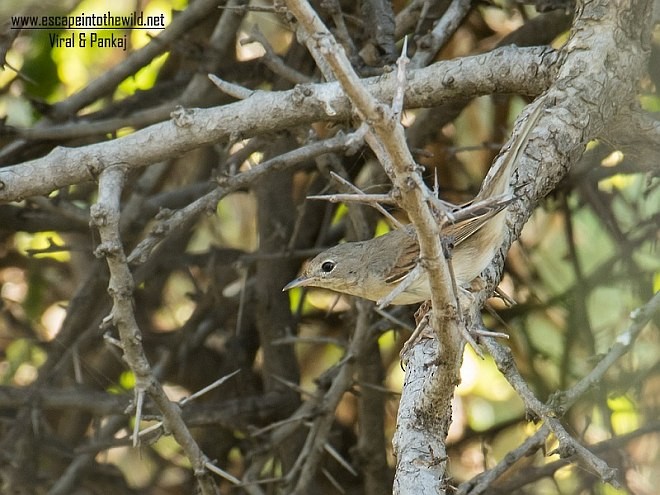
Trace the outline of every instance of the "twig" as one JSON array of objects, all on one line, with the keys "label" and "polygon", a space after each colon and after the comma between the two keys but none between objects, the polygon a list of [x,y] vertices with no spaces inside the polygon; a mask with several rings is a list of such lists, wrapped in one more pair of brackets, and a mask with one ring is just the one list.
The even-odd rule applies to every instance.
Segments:
[{"label": "twig", "polygon": [[395,202],[391,195],[387,194],[369,194],[361,192],[353,194],[347,193],[339,194],[309,195],[305,198],[315,200],[325,200],[332,203],[347,202],[368,203],[366,204],[377,203],[394,204]]},{"label": "twig", "polygon": [[227,381],[239,373],[241,369],[238,369],[218,379],[212,383],[180,401],[180,405],[183,406],[189,402],[194,400],[225,383]]},{"label": "twig", "polygon": [[213,74],[208,74],[208,78],[212,81],[215,86],[223,92],[231,96],[240,100],[246,99],[252,96],[255,92],[255,91],[243,87],[223,80]]},{"label": "twig", "polygon": [[[379,204],[370,202],[369,204],[379,211],[383,215],[390,220],[391,223],[398,228],[403,228],[403,225],[392,215]],[[337,174],[333,172],[329,173],[335,180],[339,182],[346,187],[352,190],[356,191],[357,194],[361,194],[369,196],[354,185]]]},{"label": "twig", "polygon": [[345,490],[339,482],[330,472],[327,468],[323,467],[321,469],[321,473],[326,477],[331,484],[337,491],[340,495],[344,495],[346,493]]},{"label": "twig", "polygon": [[387,296],[377,302],[377,307],[381,310],[390,305],[394,299],[395,299],[409,288],[413,283],[417,281],[422,274],[422,267],[418,262],[413,269],[405,276]]},{"label": "twig", "polygon": [[[219,17],[210,36],[204,46],[204,57],[206,61],[204,70],[212,73],[217,71],[225,65],[226,61],[235,50],[235,43],[239,29],[245,16],[245,12],[228,10],[224,10]],[[198,106],[201,99],[208,89],[208,81],[203,71],[199,71],[190,79],[178,101],[182,106]],[[228,0],[224,3],[229,7],[240,5],[244,0]]]},{"label": "twig", "polygon": [[[210,391],[216,388],[241,371],[237,370],[220,378],[214,382],[180,401],[178,405],[183,406]],[[154,431],[161,429],[164,425],[164,421],[158,421],[154,424],[142,430],[138,431],[139,427],[139,416],[136,412],[136,417],[134,431],[132,437],[134,447],[136,446],[140,438]],[[141,410],[141,405],[135,408],[139,411]]]},{"label": "twig", "polygon": [[[566,459],[565,458],[536,467],[528,467],[512,476],[508,479],[497,484],[495,488],[491,485],[489,492],[498,494],[515,493],[521,488],[537,480],[544,478],[553,476],[555,472],[571,463],[571,458]],[[647,426],[643,426],[632,432],[599,442],[589,447],[596,454],[607,454],[626,447],[629,443],[634,441],[645,435],[656,433],[660,430],[660,424],[656,422]]]},{"label": "twig", "polygon": [[394,316],[387,312],[376,307],[374,310],[377,313],[383,318],[393,323],[399,327],[413,332],[414,328],[404,321]]},{"label": "twig", "polygon": [[400,120],[404,105],[404,101],[406,82],[406,67],[410,60],[407,56],[408,40],[407,35],[404,39],[401,56],[397,59],[397,81],[396,88],[392,103],[392,112],[395,119]]},{"label": "twig", "polygon": [[144,402],[144,390],[136,388],[136,400],[135,409],[136,411],[135,416],[134,427],[132,436],[133,442],[133,447],[136,448],[139,444],[139,439],[140,437],[139,432],[141,421]]},{"label": "twig", "polygon": [[336,449],[332,447],[332,445],[326,442],[324,445],[324,450],[329,454],[347,471],[355,477],[359,476],[358,472],[351,466],[349,462],[345,459],[341,455]]},{"label": "twig", "polygon": [[414,54],[411,64],[413,68],[417,68],[425,66],[431,61],[454,33],[470,10],[472,6],[472,0],[453,0],[444,14],[436,23],[432,31],[419,42],[421,48]]},{"label": "twig", "polygon": [[285,64],[283,60],[277,55],[266,38],[261,32],[256,24],[252,28],[249,37],[240,41],[240,45],[256,42],[262,45],[266,54],[259,60],[276,74],[289,81],[295,84],[305,84],[313,82],[313,79],[304,74]]},{"label": "twig", "polygon": [[519,446],[507,453],[504,459],[492,468],[461,484],[456,491],[456,495],[480,495],[490,489],[495,481],[519,460],[530,455],[543,446],[547,437],[551,431],[549,425],[543,424],[533,435],[529,437]]},{"label": "twig", "polygon": [[229,473],[211,463],[211,462],[207,461],[204,465],[207,469],[217,474],[221,477],[225,479],[234,485],[239,486],[241,485],[241,481]]}]

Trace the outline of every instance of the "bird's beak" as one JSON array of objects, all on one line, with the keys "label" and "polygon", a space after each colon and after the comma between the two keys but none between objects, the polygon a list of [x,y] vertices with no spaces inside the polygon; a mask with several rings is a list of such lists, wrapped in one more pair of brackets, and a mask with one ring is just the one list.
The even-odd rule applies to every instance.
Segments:
[{"label": "bird's beak", "polygon": [[307,285],[310,281],[310,279],[304,276],[301,276],[297,278],[288,283],[282,290],[282,291],[286,291],[296,287],[303,287]]}]

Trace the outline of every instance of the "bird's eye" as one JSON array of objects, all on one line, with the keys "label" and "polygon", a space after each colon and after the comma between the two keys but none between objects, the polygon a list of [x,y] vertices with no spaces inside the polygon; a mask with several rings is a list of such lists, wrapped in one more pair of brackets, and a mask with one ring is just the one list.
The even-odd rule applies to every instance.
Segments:
[{"label": "bird's eye", "polygon": [[335,265],[336,264],[332,261],[327,260],[329,261],[324,261],[321,265],[321,270],[325,273],[329,273],[334,269]]}]

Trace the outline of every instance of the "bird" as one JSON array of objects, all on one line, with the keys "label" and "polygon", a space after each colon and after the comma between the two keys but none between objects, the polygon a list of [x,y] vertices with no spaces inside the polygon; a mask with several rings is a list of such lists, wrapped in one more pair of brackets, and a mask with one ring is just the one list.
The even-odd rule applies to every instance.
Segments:
[{"label": "bird", "polygon": [[[322,252],[304,265],[301,275],[287,284],[282,290],[286,291],[296,287],[314,287],[328,289],[378,302],[384,300],[411,274],[418,264],[420,255],[416,232],[412,223],[378,237],[364,241],[341,243]],[[453,277],[458,287],[467,287],[490,263],[501,243],[504,234],[505,210],[512,201],[510,181],[516,162],[540,116],[543,106],[540,100],[522,123],[522,128],[508,150],[498,169],[485,180],[479,192],[472,201],[456,208],[456,212],[470,213],[454,223],[448,222],[441,224],[440,235],[449,249]],[[414,278],[405,282],[406,286],[390,302],[396,305],[414,304],[431,299],[431,290],[427,273],[423,270],[415,272]]]}]

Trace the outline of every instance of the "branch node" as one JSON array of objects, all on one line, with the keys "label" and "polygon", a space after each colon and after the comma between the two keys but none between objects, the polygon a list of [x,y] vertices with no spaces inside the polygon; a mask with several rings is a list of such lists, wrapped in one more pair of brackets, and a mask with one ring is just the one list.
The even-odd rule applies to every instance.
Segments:
[{"label": "branch node", "polygon": [[186,128],[191,127],[194,123],[194,110],[185,108],[179,105],[171,112],[170,116],[177,127],[182,128]]}]

